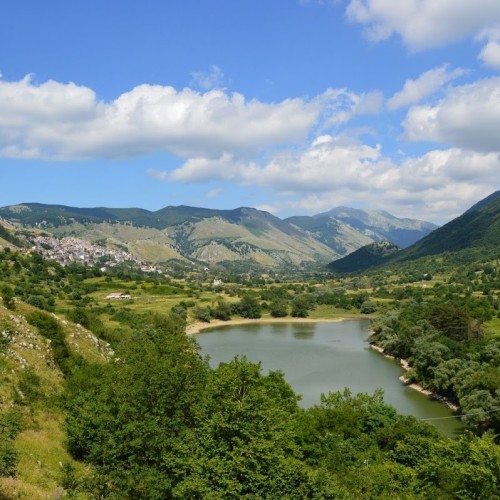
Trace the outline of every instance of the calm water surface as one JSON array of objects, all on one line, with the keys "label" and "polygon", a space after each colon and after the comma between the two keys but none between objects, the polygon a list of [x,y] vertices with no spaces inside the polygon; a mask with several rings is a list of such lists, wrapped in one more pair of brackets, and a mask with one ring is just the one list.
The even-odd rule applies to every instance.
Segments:
[{"label": "calm water surface", "polygon": [[[203,353],[210,355],[210,364],[215,367],[221,362],[230,360],[237,355],[244,355],[251,361],[260,362],[264,373],[278,369],[284,371],[286,379],[298,394],[302,395],[301,405],[306,407],[319,403],[321,394],[339,390],[349,387],[353,393],[364,392],[373,393],[376,388],[383,388],[385,401],[393,406],[402,414],[410,414],[422,419],[448,417],[453,414],[447,407],[407,387],[398,380],[403,371],[398,362],[388,359],[370,348],[367,341],[369,320],[348,320],[334,323],[262,323],[217,327],[196,335]],[[429,421],[447,435],[456,435],[463,427],[457,418]]]}]

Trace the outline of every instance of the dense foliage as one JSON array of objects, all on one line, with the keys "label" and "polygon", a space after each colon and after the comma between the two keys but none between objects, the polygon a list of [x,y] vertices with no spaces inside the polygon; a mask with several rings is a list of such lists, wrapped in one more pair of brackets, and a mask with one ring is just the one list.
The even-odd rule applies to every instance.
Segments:
[{"label": "dense foliage", "polygon": [[443,301],[433,299],[419,302],[412,300],[392,309],[376,321],[374,327],[373,341],[383,347],[386,352],[409,361],[411,369],[407,374],[407,378],[418,383],[458,405],[465,416],[464,421],[476,432],[480,434],[490,429],[497,435],[500,430],[500,338],[484,338],[481,323],[486,319],[491,319],[494,310],[485,299],[460,299],[456,297]]},{"label": "dense foliage", "polygon": [[326,395],[317,406],[304,410],[297,405],[298,399],[279,371],[263,375],[259,365],[237,358],[212,370],[200,356],[195,340],[184,335],[182,319],[172,313],[168,318],[157,316],[150,318],[129,342],[122,344],[117,360],[108,365],[83,367],[68,379],[66,394],[68,445],[72,455],[93,465],[94,475],[74,485],[75,489],[100,497],[141,498],[438,498],[495,498],[499,477],[500,457],[498,448],[488,436],[479,439],[467,434],[456,442],[440,436],[432,427],[411,417],[400,416],[384,402],[382,393],[353,395],[348,391]]}]

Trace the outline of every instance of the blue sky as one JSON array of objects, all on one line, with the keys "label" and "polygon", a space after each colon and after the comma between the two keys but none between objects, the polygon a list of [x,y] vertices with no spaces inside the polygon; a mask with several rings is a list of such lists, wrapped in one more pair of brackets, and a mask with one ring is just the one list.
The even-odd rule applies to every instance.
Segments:
[{"label": "blue sky", "polygon": [[126,0],[20,0],[0,3],[0,173],[2,206],[27,202],[55,203],[77,206],[139,207],[154,210],[180,204],[217,208],[255,206],[282,216],[319,213],[339,205],[386,210],[396,215],[443,223],[458,215],[474,203],[500,187],[500,4],[499,0],[239,0],[145,0],[141,2]]}]

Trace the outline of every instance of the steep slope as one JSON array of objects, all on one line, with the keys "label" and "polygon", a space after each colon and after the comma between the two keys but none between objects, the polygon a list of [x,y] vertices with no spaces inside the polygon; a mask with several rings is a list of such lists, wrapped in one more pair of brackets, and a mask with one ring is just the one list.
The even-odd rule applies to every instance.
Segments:
[{"label": "steep slope", "polygon": [[406,218],[400,219],[384,211],[368,211],[340,206],[327,212],[315,215],[314,218],[320,221],[325,221],[332,218],[349,226],[374,241],[380,241],[384,240],[389,241],[403,248],[408,247],[437,228],[434,224],[424,221]]},{"label": "steep slope", "polygon": [[18,248],[26,246],[27,242],[17,236],[16,236],[14,227],[6,221],[0,218],[0,249],[8,247],[13,248]]},{"label": "steep slope", "polygon": [[398,246],[386,241],[379,242],[375,242],[364,246],[341,259],[332,262],[327,266],[331,271],[341,273],[348,273],[355,272],[359,270],[381,265],[389,261],[400,249]]},{"label": "steep slope", "polygon": [[[0,300],[0,389],[0,467],[4,473],[0,475],[0,498],[60,498],[64,495],[65,471],[73,470],[83,474],[86,469],[85,465],[74,460],[65,447],[64,413],[58,401],[63,390],[64,377],[57,363],[55,351],[50,340],[41,334],[38,328],[28,322],[29,315],[40,311],[33,307],[17,301],[13,310],[6,309]],[[66,344],[70,352],[96,363],[105,363],[113,354],[108,345],[83,327],[51,315],[64,332]],[[12,469],[11,474],[5,474],[6,467]]]},{"label": "steep slope", "polygon": [[463,214],[430,234],[407,249],[398,254],[397,259],[402,260],[415,259],[423,256],[434,255],[446,252],[457,252],[472,249],[477,249],[483,251],[497,251],[500,247],[500,191],[496,191],[473,206]]},{"label": "steep slope", "polygon": [[340,255],[345,255],[367,244],[371,243],[373,239],[339,220],[331,217],[319,217],[295,216],[286,219],[286,221],[306,231],[312,236],[336,251]]},{"label": "steep slope", "polygon": [[391,252],[390,255],[378,252],[378,248],[370,245],[359,250],[356,253],[330,263],[328,267],[336,272],[353,272],[388,263],[397,263],[415,260],[423,257],[446,254],[448,262],[454,258],[459,258],[463,262],[472,262],[479,258],[500,258],[500,191],[496,191],[470,208],[465,213],[432,232],[408,248],[397,252]]}]

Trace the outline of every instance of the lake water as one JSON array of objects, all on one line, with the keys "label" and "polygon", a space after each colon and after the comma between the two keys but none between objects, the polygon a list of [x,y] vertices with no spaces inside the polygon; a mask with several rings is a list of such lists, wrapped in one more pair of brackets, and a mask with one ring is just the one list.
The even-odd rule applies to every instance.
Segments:
[{"label": "lake water", "polygon": [[428,421],[449,436],[456,435],[463,427],[458,418],[447,418],[453,415],[452,411],[441,403],[434,401],[402,384],[398,378],[403,372],[398,362],[387,358],[369,347],[368,338],[369,320],[348,320],[338,322],[322,323],[259,323],[217,327],[196,335],[203,354],[209,354],[211,365],[215,367],[221,362],[227,362],[237,355],[244,355],[251,361],[260,361],[264,374],[271,370],[283,370],[286,379],[298,394],[302,395],[301,405],[307,407],[319,403],[321,394],[350,388],[353,393],[365,392],[372,394],[376,388],[383,388],[385,401],[396,408],[400,414],[410,414],[421,419],[438,419]]}]

